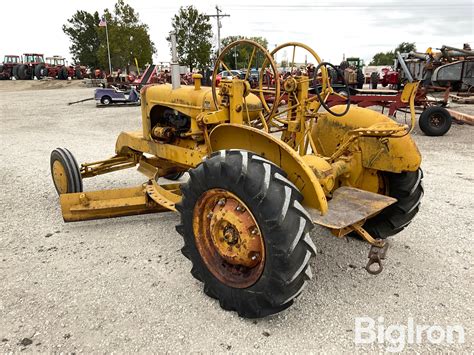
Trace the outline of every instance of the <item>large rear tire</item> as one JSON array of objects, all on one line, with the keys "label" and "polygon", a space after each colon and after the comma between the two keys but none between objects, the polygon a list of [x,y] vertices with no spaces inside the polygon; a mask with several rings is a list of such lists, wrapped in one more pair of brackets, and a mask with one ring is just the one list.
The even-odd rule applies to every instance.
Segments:
[{"label": "large rear tire", "polygon": [[371,89],[377,89],[377,88],[379,81],[380,78],[378,72],[372,72],[370,78]]},{"label": "large rear tire", "polygon": [[23,64],[18,67],[17,72],[18,78],[21,80],[31,79],[31,74],[29,69],[27,65]]},{"label": "large rear tire", "polygon": [[17,80],[19,79],[18,74],[18,70],[19,66],[17,65],[15,65],[12,69],[12,73],[13,77]]},{"label": "large rear tire", "polygon": [[413,219],[418,212],[422,197],[424,193],[422,181],[423,173],[420,168],[415,172],[391,173],[382,173],[386,185],[387,195],[396,198],[398,201],[394,204],[386,208],[380,213],[367,221],[363,227],[375,238],[385,239],[402,231]]},{"label": "large rear tire", "polygon": [[83,79],[83,75],[82,71],[78,68],[76,69],[75,70],[75,75],[76,79],[80,80]]},{"label": "large rear tire", "polygon": [[68,71],[66,67],[64,66],[62,66],[59,70],[58,75],[58,79],[63,80],[67,80],[68,78]]},{"label": "large rear tire", "polygon": [[58,148],[53,150],[50,157],[50,167],[54,185],[58,194],[81,192],[83,191],[82,177],[81,176],[80,169],[75,158],[69,150],[65,148]]},{"label": "large rear tire", "polygon": [[[267,160],[247,151],[230,150],[217,152],[197,167],[189,171],[190,179],[182,188],[183,200],[176,206],[181,215],[181,222],[177,229],[184,239],[184,246],[181,251],[193,264],[191,273],[195,278],[204,283],[204,292],[209,296],[219,300],[220,306],[226,310],[236,311],[241,317],[254,318],[267,316],[281,311],[291,306],[297,296],[301,293],[306,282],[312,276],[309,261],[316,251],[309,235],[312,224],[311,219],[300,203],[302,196],[296,187],[285,177],[285,173],[277,166]],[[241,259],[231,258],[227,253],[234,253],[234,244],[238,251],[250,244],[260,252],[245,252]],[[219,232],[213,226],[225,226],[230,229]],[[251,224],[241,225],[241,219]],[[219,243],[229,243],[219,248]],[[232,237],[229,242],[228,233]]]},{"label": "large rear tire", "polygon": [[363,69],[357,69],[357,89],[363,89],[363,87],[365,83],[365,76],[362,70]]}]

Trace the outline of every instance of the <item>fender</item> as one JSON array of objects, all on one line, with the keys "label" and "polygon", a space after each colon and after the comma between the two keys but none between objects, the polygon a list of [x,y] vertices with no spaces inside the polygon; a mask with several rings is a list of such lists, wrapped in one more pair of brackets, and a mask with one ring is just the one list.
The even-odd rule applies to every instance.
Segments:
[{"label": "fender", "polygon": [[[375,137],[364,137],[358,138],[357,143],[362,155],[362,165],[366,168],[390,172],[399,173],[405,171],[415,171],[420,167],[421,161],[421,155],[412,137],[409,134],[403,137],[392,137],[387,139],[385,144]],[[351,130],[359,128],[366,128],[376,123],[387,122],[393,122],[390,118],[382,114],[369,109],[355,106],[351,106],[347,114],[341,117],[337,117],[327,113],[321,114],[318,119],[317,123],[312,130],[312,136],[319,154],[326,156],[331,156],[342,141],[345,133]],[[337,112],[345,106],[335,106],[331,109]]]},{"label": "fender", "polygon": [[211,131],[210,140],[212,151],[231,149],[240,149],[249,151],[259,155],[281,167],[286,173],[289,180],[297,187],[304,197],[303,204],[309,207],[319,210],[321,214],[327,213],[328,205],[324,192],[316,176],[299,154],[277,138],[263,131],[251,127],[233,124],[220,124]]}]

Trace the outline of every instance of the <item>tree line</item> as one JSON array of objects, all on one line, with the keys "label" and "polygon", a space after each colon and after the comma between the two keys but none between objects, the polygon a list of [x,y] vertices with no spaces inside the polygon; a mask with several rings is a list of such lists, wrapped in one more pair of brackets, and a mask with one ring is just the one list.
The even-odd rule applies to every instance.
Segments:
[{"label": "tree line", "polygon": [[[71,42],[70,51],[75,62],[93,68],[108,69],[108,60],[106,34],[105,27],[98,26],[102,18],[107,22],[112,69],[127,68],[135,63],[136,59],[141,67],[147,63],[152,63],[152,57],[156,52],[155,46],[149,35],[149,27],[140,20],[138,12],[122,0],[118,0],[112,10],[104,9],[102,17],[97,11],[90,13],[79,9],[63,26],[63,31],[69,38]],[[196,68],[204,69],[210,66],[217,56],[217,51],[213,49],[212,40],[213,33],[210,18],[197,10],[194,6],[186,6],[180,8],[177,14],[173,16],[171,24],[172,30],[176,32],[178,59],[180,64],[189,67],[191,71]],[[250,45],[242,45],[226,55],[223,59],[228,66],[236,69],[246,67],[251,51]],[[416,49],[415,43],[403,42],[392,51],[376,53],[369,65],[392,65],[396,52],[408,52]],[[268,48],[268,41],[262,37],[229,36],[221,40],[222,48],[236,40],[247,38],[260,43],[263,47]]]}]

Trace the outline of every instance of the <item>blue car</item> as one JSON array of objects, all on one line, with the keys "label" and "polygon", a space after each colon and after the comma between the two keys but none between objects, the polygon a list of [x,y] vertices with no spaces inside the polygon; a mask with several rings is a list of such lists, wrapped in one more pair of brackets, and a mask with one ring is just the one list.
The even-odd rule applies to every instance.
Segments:
[{"label": "blue car", "polygon": [[106,105],[119,104],[133,104],[140,105],[140,97],[139,92],[134,88],[129,89],[131,90],[123,91],[115,87],[110,88],[100,88],[95,90],[95,99],[98,104]]}]

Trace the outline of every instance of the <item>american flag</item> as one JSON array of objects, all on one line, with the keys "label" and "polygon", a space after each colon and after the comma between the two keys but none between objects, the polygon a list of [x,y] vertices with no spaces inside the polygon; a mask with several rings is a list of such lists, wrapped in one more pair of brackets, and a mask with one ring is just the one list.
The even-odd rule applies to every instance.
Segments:
[{"label": "american flag", "polygon": [[102,17],[99,23],[99,27],[103,27],[107,26],[107,24],[105,18],[106,17]]}]

